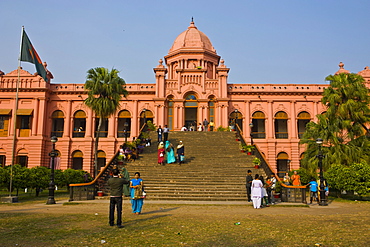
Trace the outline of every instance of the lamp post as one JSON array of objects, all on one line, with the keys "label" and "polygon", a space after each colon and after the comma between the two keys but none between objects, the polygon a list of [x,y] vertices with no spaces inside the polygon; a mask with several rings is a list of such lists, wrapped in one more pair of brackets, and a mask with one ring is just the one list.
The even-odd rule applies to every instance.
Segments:
[{"label": "lamp post", "polygon": [[125,122],[124,125],[124,131],[125,143],[127,143],[127,139],[128,133],[127,132],[128,122]]},{"label": "lamp post", "polygon": [[52,136],[51,138],[52,146],[52,150],[49,154],[49,155],[51,158],[51,170],[49,188],[48,187],[49,191],[48,199],[46,203],[47,204],[54,204],[56,203],[54,197],[55,188],[54,175],[55,161],[55,157],[58,155],[55,149],[56,141],[57,143],[58,139],[56,136]]},{"label": "lamp post", "polygon": [[319,164],[318,162],[320,173],[320,178],[319,176],[320,184],[319,190],[320,192],[319,205],[322,206],[327,206],[325,191],[324,179],[323,174],[322,159],[323,161],[324,156],[322,153],[322,145],[323,141],[321,138],[317,138],[316,143],[317,145],[318,143],[319,152],[317,156],[318,160],[319,158]]},{"label": "lamp post", "polygon": [[254,125],[253,125],[252,121],[249,125],[250,129],[250,135],[251,141],[251,145],[253,145],[253,134],[252,130]]}]

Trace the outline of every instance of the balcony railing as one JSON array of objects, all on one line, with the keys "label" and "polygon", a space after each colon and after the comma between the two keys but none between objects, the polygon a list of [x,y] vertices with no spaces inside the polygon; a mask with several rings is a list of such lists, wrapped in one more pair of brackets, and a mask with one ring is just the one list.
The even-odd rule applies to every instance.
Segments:
[{"label": "balcony railing", "polygon": [[264,132],[252,132],[253,139],[265,139],[266,137],[266,133]]},{"label": "balcony railing", "polygon": [[275,138],[278,139],[288,139],[288,132],[275,132]]},{"label": "balcony railing", "polygon": [[51,137],[54,136],[58,137],[62,137],[63,135],[63,130],[59,131],[52,131],[51,133]]},{"label": "balcony railing", "polygon": [[72,137],[75,138],[81,138],[85,137],[85,131],[73,131]]}]

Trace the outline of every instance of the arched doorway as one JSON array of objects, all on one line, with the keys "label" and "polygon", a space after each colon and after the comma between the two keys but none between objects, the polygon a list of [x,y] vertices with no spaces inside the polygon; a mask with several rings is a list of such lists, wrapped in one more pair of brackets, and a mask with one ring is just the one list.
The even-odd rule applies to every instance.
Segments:
[{"label": "arched doorway", "polygon": [[86,124],[86,115],[84,111],[80,110],[74,114],[74,125],[72,138],[82,138],[85,136]]},{"label": "arched doorway", "polygon": [[57,110],[53,112],[52,117],[52,128],[51,137],[54,136],[59,137],[63,137],[64,123],[64,115],[62,111],[61,110]]},{"label": "arched doorway", "polygon": [[275,138],[278,139],[288,139],[288,127],[287,123],[288,119],[288,115],[284,112],[282,111],[275,113]]},{"label": "arched doorway", "polygon": [[83,166],[83,153],[81,151],[77,150],[72,153],[72,169],[78,170],[82,170]]},{"label": "arched doorway", "polygon": [[185,125],[188,129],[193,128],[195,131],[196,129],[197,124],[198,102],[196,96],[192,93],[190,94],[188,94],[185,99]]},{"label": "arched doorway", "polygon": [[243,116],[236,108],[231,114],[230,112],[229,119],[229,125],[232,130],[236,130],[236,124],[237,124],[242,132],[243,128]]},{"label": "arched doorway", "polygon": [[126,138],[130,137],[131,133],[131,115],[129,111],[127,110],[123,110],[119,112],[118,117],[117,136],[117,137],[122,138]]},{"label": "arched doorway", "polygon": [[311,117],[309,113],[307,112],[300,112],[298,115],[297,128],[298,126],[298,135],[299,139],[301,139],[303,135],[306,130],[306,125],[311,121]]},{"label": "arched doorway", "polygon": [[148,123],[146,122],[151,121],[152,124],[153,122],[153,117],[154,117],[152,112],[150,111],[151,110],[143,109],[140,115],[140,130],[143,127],[144,123]]},{"label": "arched doorway", "polygon": [[173,97],[168,97],[167,102],[167,118],[168,128],[171,130],[173,130],[174,122],[174,106]]},{"label": "arched doorway", "polygon": [[279,177],[282,178],[283,178],[286,172],[289,172],[289,162],[290,162],[288,154],[284,152],[282,152],[278,154],[277,159],[277,172]]},{"label": "arched doorway", "polygon": [[255,112],[254,112],[252,116],[252,123],[253,125],[252,130],[252,134],[254,139],[264,139],[266,138],[265,123],[265,115],[263,112],[259,111]]}]

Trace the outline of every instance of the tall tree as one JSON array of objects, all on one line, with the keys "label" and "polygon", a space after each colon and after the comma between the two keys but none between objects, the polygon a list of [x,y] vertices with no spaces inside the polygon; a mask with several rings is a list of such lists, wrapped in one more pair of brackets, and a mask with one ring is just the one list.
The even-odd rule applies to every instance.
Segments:
[{"label": "tall tree", "polygon": [[125,83],[124,79],[118,76],[119,71],[113,68],[110,72],[107,68],[97,67],[98,68],[93,68],[87,71],[87,79],[85,83],[85,88],[88,92],[88,97],[84,103],[90,108],[94,111],[95,115],[99,117],[99,122],[95,138],[94,153],[94,174],[96,178],[97,172],[98,159],[97,155],[98,151],[98,145],[101,127],[104,120],[114,114],[119,109],[120,105],[120,101],[122,96],[127,97],[128,93],[124,87]]},{"label": "tall tree", "polygon": [[369,131],[368,127],[370,123],[370,110],[369,106],[370,102],[369,90],[364,83],[362,76],[353,73],[349,74],[342,73],[338,75],[330,75],[325,79],[330,82],[330,86],[324,90],[322,102],[328,108],[325,113],[317,115],[318,120],[317,123],[311,122],[307,124],[306,131],[300,143],[307,144],[307,148],[302,163],[303,167],[314,173],[317,167],[318,160],[316,157],[318,150],[315,140],[318,138],[324,139],[324,145],[322,149],[325,156],[323,162],[325,171],[333,165],[338,164],[348,166],[355,163],[370,162],[370,150]]}]

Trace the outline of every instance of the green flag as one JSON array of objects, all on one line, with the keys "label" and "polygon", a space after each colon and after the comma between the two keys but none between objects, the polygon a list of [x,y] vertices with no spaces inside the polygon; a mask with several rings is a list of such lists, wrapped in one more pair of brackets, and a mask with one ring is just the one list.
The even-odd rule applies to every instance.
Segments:
[{"label": "green flag", "polygon": [[48,82],[47,76],[47,73],[44,66],[43,65],[41,60],[36,51],[32,45],[25,31],[23,29],[22,39],[21,52],[20,61],[30,62],[31,63],[35,64],[36,69],[38,74],[47,82]]}]

